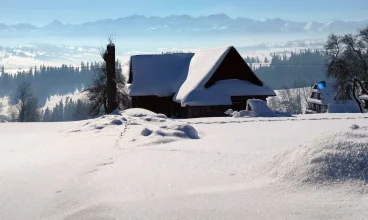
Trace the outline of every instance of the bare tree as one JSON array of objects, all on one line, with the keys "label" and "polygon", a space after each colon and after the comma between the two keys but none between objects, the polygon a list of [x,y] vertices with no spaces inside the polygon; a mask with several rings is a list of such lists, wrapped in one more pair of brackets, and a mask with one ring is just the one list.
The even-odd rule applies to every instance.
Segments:
[{"label": "bare tree", "polygon": [[10,118],[10,121],[15,122],[18,120],[19,115],[18,108],[17,110],[16,106],[12,105],[10,105],[8,109],[8,114]]},{"label": "bare tree", "polygon": [[280,111],[288,112],[294,115],[300,114],[304,114],[307,103],[307,100],[310,94],[310,88],[304,87],[302,88],[298,88],[288,89],[278,90],[277,93],[277,97],[273,97],[268,100],[268,103],[271,108],[275,110]]},{"label": "bare tree", "polygon": [[368,94],[367,86],[368,84],[368,26],[355,35],[351,34],[347,34],[342,36],[334,34],[330,35],[326,43],[325,48],[327,53],[330,57],[327,67],[327,75],[336,79],[336,89],[343,92],[343,97],[351,97],[352,94],[359,107],[361,112],[363,112],[363,108],[361,104],[361,100],[358,99],[359,94]]},{"label": "bare tree", "polygon": [[28,83],[24,82],[24,83],[19,84],[16,90],[14,96],[10,99],[11,104],[16,108],[10,108],[11,110],[12,117],[16,117],[16,120],[20,122],[30,122],[39,121],[40,117],[40,115],[38,109],[38,101],[36,97],[34,97],[30,83]]}]

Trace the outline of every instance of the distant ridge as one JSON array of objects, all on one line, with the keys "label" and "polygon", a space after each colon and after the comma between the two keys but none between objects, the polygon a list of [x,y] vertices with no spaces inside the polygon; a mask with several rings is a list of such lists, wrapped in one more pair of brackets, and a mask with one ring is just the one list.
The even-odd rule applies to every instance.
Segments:
[{"label": "distant ridge", "polygon": [[276,18],[263,20],[263,21],[240,17],[232,18],[225,14],[217,14],[195,17],[183,14],[184,15],[172,15],[163,17],[153,16],[134,15],[113,19],[106,19],[76,24],[65,24],[58,20],[55,20],[48,24],[42,27],[37,27],[33,25],[24,23],[13,25],[0,24],[0,36],[13,36],[18,34],[35,33],[39,35],[44,34],[76,36],[93,34],[105,30],[112,31],[118,34],[126,34],[128,29],[131,35],[145,33],[154,34],[163,34],[167,35],[180,33],[182,35],[184,34],[219,33],[258,34],[287,33],[332,33],[330,32],[341,33],[356,32],[356,30],[368,26],[368,21],[345,21],[333,20],[326,22],[318,22],[314,21],[298,22]]}]

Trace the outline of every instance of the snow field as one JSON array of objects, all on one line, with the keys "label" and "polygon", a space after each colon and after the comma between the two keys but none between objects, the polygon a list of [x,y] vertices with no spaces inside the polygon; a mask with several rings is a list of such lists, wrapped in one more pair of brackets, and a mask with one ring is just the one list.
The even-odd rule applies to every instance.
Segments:
[{"label": "snow field", "polygon": [[[56,123],[0,123],[0,219],[165,219],[276,219],[367,219],[368,195],[363,189],[366,182],[361,177],[364,172],[353,165],[349,172],[358,174],[351,178],[341,175],[337,178],[322,172],[315,178],[307,162],[316,157],[316,167],[330,166],[332,171],[338,169],[338,161],[344,164],[341,154],[348,154],[347,164],[357,164],[358,158],[364,158],[367,133],[368,121],[365,114],[304,115],[291,118],[209,118],[174,120],[144,110],[134,109],[92,120],[78,122]],[[155,131],[177,132],[174,127],[189,125],[196,130],[200,139],[187,138],[155,135]],[[299,157],[301,146],[309,147],[312,156]],[[363,145],[355,145],[359,150],[359,157],[354,156],[358,151],[348,150],[356,142]],[[294,151],[296,156],[282,156]],[[333,183],[336,179],[344,184],[337,185]],[[350,144],[344,145],[344,136]],[[298,181],[301,176],[308,181]],[[334,156],[335,159],[322,159]],[[278,171],[276,177],[272,170]],[[172,138],[176,141],[165,141]],[[102,129],[95,128],[101,125]]]}]

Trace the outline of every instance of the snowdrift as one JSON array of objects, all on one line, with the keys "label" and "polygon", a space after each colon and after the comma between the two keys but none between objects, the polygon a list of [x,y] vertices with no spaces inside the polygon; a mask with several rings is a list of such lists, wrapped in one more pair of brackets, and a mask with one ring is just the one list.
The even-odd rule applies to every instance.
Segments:
[{"label": "snowdrift", "polygon": [[262,100],[252,99],[247,101],[247,110],[235,111],[231,109],[228,110],[224,113],[235,118],[254,117],[292,117],[292,115],[288,113],[283,112],[273,111],[268,107],[267,103]]},{"label": "snowdrift", "polygon": [[116,131],[120,132],[120,142],[127,141],[142,145],[162,144],[185,139],[200,139],[197,130],[193,127],[191,125],[169,119],[164,114],[157,114],[144,109],[130,109],[121,112],[115,111],[110,115],[103,116],[97,119],[89,120],[84,124],[71,132],[91,132],[89,131],[99,132],[103,131],[105,133],[107,131],[112,132]]},{"label": "snowdrift", "polygon": [[290,181],[294,183],[308,183],[312,184],[339,183],[355,181],[368,183],[368,127],[360,127],[357,125],[353,125],[346,131],[324,136],[307,145],[299,147],[282,155],[277,157],[276,161],[271,170],[271,175],[275,181]]}]

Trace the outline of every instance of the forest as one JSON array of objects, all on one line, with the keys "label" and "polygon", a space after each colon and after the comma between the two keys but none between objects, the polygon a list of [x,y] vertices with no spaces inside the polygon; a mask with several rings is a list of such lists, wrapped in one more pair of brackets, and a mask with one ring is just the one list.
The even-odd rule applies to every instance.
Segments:
[{"label": "forest", "polygon": [[[63,95],[71,93],[77,90],[81,91],[86,87],[91,84],[98,69],[100,68],[101,64],[97,62],[93,63],[86,62],[88,63],[81,62],[80,67],[61,65],[60,67],[50,66],[43,66],[31,68],[27,71],[19,71],[15,74],[6,73],[3,68],[1,68],[0,83],[0,96],[11,96],[19,84],[26,82],[31,84],[34,95],[37,97],[41,105],[44,105],[48,97],[55,95]],[[119,63],[118,70],[121,75],[121,65],[119,61],[116,62]]]},{"label": "forest", "polygon": [[326,79],[326,73],[327,65],[326,61],[328,57],[323,51],[313,50],[302,50],[298,53],[292,52],[290,56],[284,55],[280,55],[272,54],[272,58],[270,62],[266,64],[262,64],[258,67],[253,67],[256,74],[263,81],[274,90],[307,87],[311,86],[314,82]]}]

